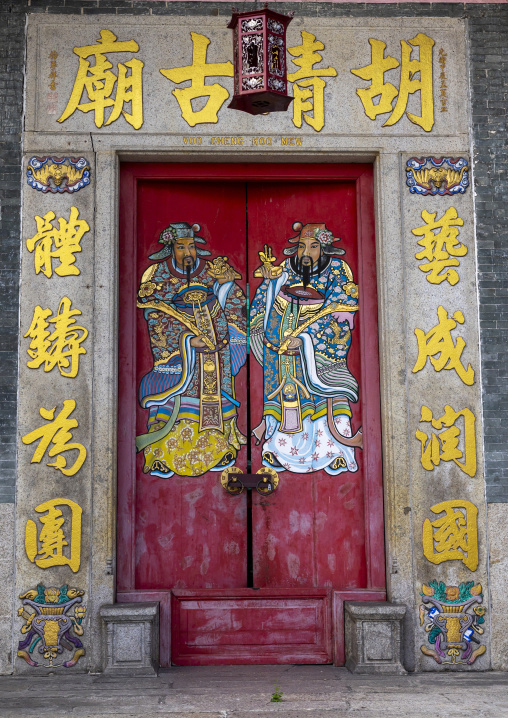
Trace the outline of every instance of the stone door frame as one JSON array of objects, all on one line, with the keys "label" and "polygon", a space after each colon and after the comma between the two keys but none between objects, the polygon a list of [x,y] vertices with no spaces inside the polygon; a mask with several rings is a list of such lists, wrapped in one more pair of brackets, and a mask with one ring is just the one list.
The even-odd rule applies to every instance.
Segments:
[{"label": "stone door frame", "polygon": [[[396,44],[424,30],[455,50],[455,61],[449,63],[451,114],[436,115],[436,128],[430,133],[404,119],[397,126],[381,129],[381,120],[372,124],[357,103],[356,115],[334,95],[336,104],[327,109],[327,126],[321,134],[305,124],[290,136],[304,138],[300,146],[289,145],[272,129],[273,145],[258,145],[252,127],[261,133],[263,124],[249,124],[240,114],[225,113],[219,126],[206,124],[193,131],[172,114],[172,124],[158,123],[163,111],[154,92],[147,99],[151,115],[143,130],[134,131],[123,122],[97,130],[91,115],[79,114],[62,126],[46,109],[47,78],[37,69],[41,42],[53,26],[134,28],[156,33],[162,21],[160,17],[107,16],[81,17],[42,13],[28,17],[26,74],[22,180],[23,194],[21,296],[23,323],[43,295],[33,294],[34,264],[24,244],[45,201],[26,182],[27,162],[31,156],[85,157],[91,164],[91,184],[74,196],[92,228],[80,259],[92,279],[87,288],[76,281],[73,301],[89,308],[87,355],[79,381],[83,396],[92,396],[92,406],[85,406],[88,458],[81,475],[87,504],[80,572],[76,577],[87,591],[86,655],[76,670],[102,670],[106,643],[99,614],[100,605],[115,602],[116,487],[118,342],[119,162],[221,162],[374,163],[382,445],[384,484],[384,514],[388,601],[405,605],[405,660],[408,670],[437,670],[437,664],[419,651],[424,632],[418,626],[417,604],[422,582],[437,577],[451,583],[473,578],[487,589],[487,535],[484,487],[473,186],[464,195],[452,197],[465,220],[463,234],[469,253],[460,266],[461,282],[451,296],[447,286],[431,287],[415,261],[416,239],[409,231],[419,223],[422,209],[441,212],[452,200],[440,197],[435,204],[408,192],[404,165],[410,157],[464,157],[471,161],[466,22],[450,18],[376,18],[360,19],[369,28],[395,29]],[[416,434],[423,397],[438,410],[448,401],[459,402],[455,408],[473,407],[476,417],[476,476],[467,478],[450,462],[432,473],[421,468]],[[480,559],[478,571],[468,573],[459,559],[436,568],[423,554],[421,527],[437,500],[470,499],[478,506]],[[434,310],[442,301],[453,313],[459,306],[467,312],[467,322],[460,332],[468,339],[467,356],[477,371],[475,387],[467,387],[451,372],[436,373],[429,364],[414,378],[412,371],[416,358],[415,327],[432,328],[432,318],[421,319],[422,308]],[[29,466],[32,455],[19,441],[15,540],[17,556],[13,613],[13,656],[19,639],[18,595],[46,577],[27,560],[24,544],[26,519],[33,514],[38,475],[51,486],[51,470]],[[27,431],[25,410],[30,403],[30,420],[39,414],[34,399],[39,375],[27,375],[25,338],[20,339],[19,363],[20,389],[19,435]],[[357,18],[299,18],[305,27],[349,32],[359,24]],[[192,17],[196,27],[219,28],[224,36],[223,17]],[[243,132],[243,145],[218,145],[216,134]],[[174,15],[163,20],[167,26],[189,25],[189,16]],[[489,664],[486,656],[472,670],[484,670]],[[26,672],[32,669],[16,660],[16,671]],[[74,65],[63,65],[58,68],[74,76]],[[184,140],[199,136],[201,144],[187,145]],[[63,574],[58,566],[47,581]],[[44,401],[53,387],[46,382]],[[359,125],[348,131],[356,116]],[[352,82],[346,72],[341,82]],[[161,97],[171,94],[169,84]]]},{"label": "stone door frame", "polygon": [[[99,616],[99,606],[115,602],[116,493],[118,338],[119,167],[120,161],[209,162],[287,162],[310,163],[372,162],[374,166],[374,201],[375,205],[382,440],[387,601],[406,605],[405,652],[409,670],[413,661],[414,622],[412,616],[415,603],[412,557],[413,553],[411,515],[403,509],[410,505],[409,458],[407,431],[407,403],[404,377],[406,336],[403,299],[404,265],[401,242],[402,214],[392,212],[393,205],[401,205],[403,188],[401,180],[402,152],[375,145],[371,138],[368,149],[340,150],[322,146],[307,150],[284,148],[284,152],[267,150],[261,155],[235,148],[234,156],[219,147],[167,150],[171,140],[176,143],[181,138],[149,137],[128,133],[72,136],[72,155],[82,154],[92,161],[94,201],[94,315],[92,331],[96,338],[93,348],[92,397],[92,493],[89,602],[90,630],[87,654],[91,671],[100,670],[104,662],[105,642]],[[26,158],[36,154],[69,154],[69,137],[65,135],[48,136],[44,133],[26,133],[24,146]],[[450,144],[450,139],[433,138],[431,142],[423,138],[418,144],[418,154],[446,154],[467,152],[458,138]]]}]

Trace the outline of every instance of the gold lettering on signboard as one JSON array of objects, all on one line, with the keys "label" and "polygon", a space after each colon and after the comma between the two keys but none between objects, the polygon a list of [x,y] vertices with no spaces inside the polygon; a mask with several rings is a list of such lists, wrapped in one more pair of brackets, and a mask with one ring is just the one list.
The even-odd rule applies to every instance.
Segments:
[{"label": "gold lettering on signboard", "polygon": [[[392,126],[401,119],[405,112],[411,122],[430,132],[434,125],[434,107],[432,66],[434,39],[419,33],[407,42],[401,40],[401,64],[392,56],[385,56],[386,43],[373,38],[369,39],[371,50],[371,63],[361,68],[351,69],[352,73],[363,80],[372,82],[367,88],[358,88],[357,93],[363,105],[365,113],[372,121],[380,114],[392,113],[382,126]],[[406,111],[410,94],[420,94],[421,114],[416,115]],[[400,80],[398,89],[391,83],[384,80],[385,73],[400,66]],[[412,54],[415,47],[419,47],[419,59],[413,59]],[[392,102],[397,98],[395,108]]]},{"label": "gold lettering on signboard", "polygon": [[424,522],[422,539],[424,555],[432,563],[438,565],[445,561],[460,560],[472,571],[476,571],[478,564],[477,507],[468,500],[450,500],[442,502],[431,507],[431,511],[436,514],[445,513],[442,517],[438,518],[431,522],[427,517]]},{"label": "gold lettering on signboard", "polygon": [[[56,406],[51,409],[40,408],[39,413],[45,421],[50,422],[21,437],[22,442],[26,445],[39,441],[30,463],[40,463],[47,451],[50,458],[56,457],[55,461],[47,465],[59,470],[66,476],[74,476],[79,470],[85,461],[87,454],[86,448],[80,443],[70,443],[73,437],[70,429],[78,428],[78,420],[69,418],[76,406],[75,400],[64,400],[63,408],[55,418]],[[72,450],[77,450],[78,454],[72,465],[68,466],[67,459],[63,454]]]},{"label": "gold lettering on signboard", "polygon": [[[25,529],[25,548],[28,559],[40,568],[44,569],[55,566],[69,566],[73,572],[77,572],[80,566],[81,554],[81,528],[82,508],[74,501],[63,498],[58,498],[42,503],[35,507],[35,511],[44,515],[37,517],[43,526],[37,536],[38,527],[35,521],[28,519]],[[60,507],[68,507],[70,511],[70,517],[65,517]]]},{"label": "gold lettering on signboard", "polygon": [[[180,107],[182,117],[189,126],[193,127],[198,123],[218,123],[218,112],[229,96],[228,90],[218,83],[208,84],[204,81],[210,77],[233,77],[233,65],[230,61],[219,63],[212,63],[207,61],[207,53],[210,40],[205,36],[198,33],[190,32],[193,47],[192,54],[192,64],[185,66],[160,70],[161,74],[174,83],[179,84],[190,81],[190,86],[183,88],[176,88],[172,92]],[[206,103],[198,110],[193,107],[192,100],[207,98]]]}]

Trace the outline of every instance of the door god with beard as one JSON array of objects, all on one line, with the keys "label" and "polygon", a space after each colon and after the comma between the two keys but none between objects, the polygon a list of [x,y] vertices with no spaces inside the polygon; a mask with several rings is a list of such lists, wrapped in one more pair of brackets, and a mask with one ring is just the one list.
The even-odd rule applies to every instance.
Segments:
[{"label": "door god with beard", "polygon": [[265,279],[256,292],[251,307],[251,345],[254,355],[263,367],[264,379],[264,396],[263,419],[253,432],[258,442],[263,441],[263,463],[279,471],[287,470],[297,473],[308,473],[324,470],[331,475],[358,470],[354,451],[362,446],[361,430],[352,437],[350,402],[358,402],[358,384],[348,368],[347,357],[351,345],[355,314],[358,310],[358,289],[348,264],[339,257],[346,252],[332,245],[339,240],[322,224],[303,224],[297,221],[292,228],[300,233],[288,241],[293,245],[283,251],[289,257],[280,265],[282,273],[266,266],[256,272]]},{"label": "door god with beard", "polygon": [[144,311],[153,358],[153,369],[142,378],[139,387],[139,400],[142,407],[148,410],[147,433],[136,437],[136,449],[145,453],[144,472],[160,478],[168,478],[175,474],[181,476],[199,476],[209,471],[220,471],[233,464],[246,439],[237,426],[239,402],[235,399],[234,378],[246,361],[246,302],[244,293],[234,280],[242,278],[222,257],[208,263],[202,258],[211,254],[200,246],[207,242],[197,234],[201,227],[183,222],[171,224],[161,234],[159,242],[165,247],[149,258],[157,261],[144,272],[139,290],[137,306]]}]

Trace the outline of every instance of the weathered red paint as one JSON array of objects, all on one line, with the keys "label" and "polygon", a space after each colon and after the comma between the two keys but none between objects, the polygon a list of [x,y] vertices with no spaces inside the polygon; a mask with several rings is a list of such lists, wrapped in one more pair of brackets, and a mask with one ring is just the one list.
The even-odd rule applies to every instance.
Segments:
[{"label": "weathered red paint", "polygon": [[[135,481],[131,481],[127,496],[130,506],[130,519],[137,538],[122,555],[119,589],[162,589],[170,587],[195,588],[235,587],[246,583],[246,504],[245,495],[233,504],[218,482],[218,474],[162,480],[142,473],[143,455],[133,456],[134,427],[130,424],[128,432],[121,431],[122,447],[119,451],[119,476],[132,475],[135,460]],[[190,181],[159,181],[148,178],[137,182],[132,204],[137,213],[130,220],[137,239],[124,247],[122,233],[120,323],[121,333],[130,345],[132,336],[136,336],[136,351],[129,363],[129,376],[121,379],[130,386],[123,386],[120,395],[120,426],[125,419],[129,424],[135,411],[136,417],[135,434],[146,432],[146,411],[139,407],[136,399],[139,382],[153,365],[146,325],[142,311],[135,308],[136,292],[143,272],[153,262],[147,258],[161,247],[157,243],[160,232],[172,221],[199,222],[202,226],[201,234],[208,240],[214,256],[225,254],[244,276],[239,284],[246,286],[246,246],[245,189],[243,185],[231,186]],[[238,376],[238,391],[241,408],[238,424],[241,430],[247,433],[245,367]],[[236,464],[246,470],[246,452],[242,452]]]},{"label": "weathered red paint", "polygon": [[172,603],[172,662],[178,665],[194,665],[231,663],[242,664],[291,663],[331,663],[333,658],[331,608],[331,592],[323,589],[300,590],[239,589],[232,591],[174,591]]},{"label": "weathered red paint", "polygon": [[[333,591],[332,606],[332,617],[333,625],[344,627],[344,601],[386,601],[386,592],[384,591],[369,589],[356,589],[358,590],[338,591]],[[338,630],[334,632],[334,644],[333,648],[334,656],[334,665],[341,666],[345,664],[345,639],[344,630]]]},{"label": "weathered red paint", "polygon": [[171,591],[145,590],[136,590],[124,592],[117,591],[117,602],[122,603],[134,603],[155,602],[159,603],[159,662],[162,667],[171,667]]},{"label": "weathered red paint", "polygon": [[[186,591],[167,591],[145,590],[147,591],[117,592],[117,602],[158,602],[160,607],[160,666],[165,667],[170,667],[172,663],[171,654],[171,607],[172,593],[177,595],[181,604],[176,607],[180,610],[183,601],[187,598],[195,601],[204,594],[205,599],[210,599],[214,593],[215,598],[229,598],[225,591],[204,591],[198,592]],[[345,665],[345,654],[344,631],[332,629],[344,626],[344,601],[386,601],[386,592],[369,589],[358,589],[354,590],[332,592],[332,608],[330,628],[332,635],[332,643],[333,663],[338,666]],[[173,648],[175,655],[175,662],[182,660],[186,651],[185,639],[180,629],[180,619],[176,619],[175,635],[173,637]],[[295,589],[291,591],[286,590],[281,592],[284,598],[289,598],[288,593],[292,593],[292,599],[303,596],[314,598],[325,595],[329,601],[329,591],[321,592],[312,591],[310,596],[307,589],[301,590]],[[236,590],[232,598],[242,598],[242,592],[246,598],[258,597],[265,598],[267,593],[273,598],[279,599],[272,591],[261,590]],[[208,607],[206,603],[201,603],[201,607],[206,611]],[[195,653],[191,660],[197,661]],[[318,610],[315,614],[318,618],[320,614]],[[323,636],[329,635],[325,629]],[[329,655],[328,642],[326,649]],[[316,636],[320,633],[317,629]],[[299,657],[303,656],[302,650]],[[315,640],[312,647],[316,645]]]},{"label": "weathered red paint", "polygon": [[[359,588],[367,585],[367,580],[363,452],[356,450],[359,471],[332,477],[323,471],[306,475],[281,472],[279,489],[268,497],[253,496],[255,543],[254,562],[256,586]],[[295,180],[278,183],[249,185],[248,196],[249,231],[249,265],[253,268],[259,265],[258,252],[267,240],[279,262],[284,258],[283,249],[288,246],[287,240],[295,234],[292,227],[294,221],[309,223],[325,222],[334,235],[341,238],[340,247],[346,251],[344,258],[352,269],[354,278],[358,283],[357,200],[355,181],[308,182],[304,186]],[[251,354],[251,422],[255,427],[263,416],[262,369]],[[360,302],[361,309],[356,318],[347,365],[361,384],[361,325],[366,318],[362,296]],[[362,408],[360,403],[353,408],[353,434],[362,424]],[[261,447],[252,445],[254,471],[261,465]],[[263,280],[251,280],[255,287]]]},{"label": "weathered red paint", "polygon": [[[372,168],[368,165],[298,165],[124,164],[121,169],[118,514],[117,594],[121,601],[148,600],[149,595],[162,597],[165,608],[161,613],[161,664],[168,662],[168,590],[174,593],[172,627],[173,661],[179,663],[343,662],[343,619],[339,597],[346,591],[367,601],[385,597],[376,292]],[[219,486],[219,475],[211,472],[203,477],[162,480],[144,475],[134,452],[134,435],[145,430],[143,410],[135,423],[138,379],[148,370],[151,358],[145,324],[135,305],[135,294],[149,254],[156,251],[158,234],[171,221],[200,222],[214,256],[227,255],[253,291],[252,273],[259,264],[257,253],[268,239],[280,262],[293,221],[324,222],[341,238],[360,290],[360,310],[348,363],[361,384],[360,401],[353,409],[353,429],[363,426],[365,450],[357,452],[359,471],[338,476],[281,474],[280,488],[270,497],[253,496],[254,572],[256,590],[246,589],[246,496],[231,497]],[[252,357],[250,389],[253,426],[258,423],[262,406],[261,369]],[[275,624],[289,611],[289,633],[261,629],[252,616],[260,616],[259,607],[272,612]],[[209,630],[209,618],[227,615],[218,625],[233,623],[242,639],[238,644],[222,630]],[[246,433],[247,389],[244,373],[235,384],[242,403],[241,429]],[[304,632],[312,601],[329,607],[315,611],[314,639]],[[299,620],[303,643],[292,649],[291,631],[298,631]],[[259,449],[252,448],[252,472],[261,467]],[[248,213],[249,265],[246,261],[246,218]],[[244,451],[236,463],[246,470]],[[311,603],[300,612],[305,595]]]}]

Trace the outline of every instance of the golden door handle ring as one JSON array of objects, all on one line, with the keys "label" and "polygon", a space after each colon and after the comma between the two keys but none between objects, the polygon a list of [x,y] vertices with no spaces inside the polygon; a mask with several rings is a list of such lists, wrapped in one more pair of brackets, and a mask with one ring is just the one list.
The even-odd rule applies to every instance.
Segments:
[{"label": "golden door handle ring", "polygon": [[279,482],[279,478],[277,473],[272,467],[263,467],[255,473],[265,475],[257,482],[256,489],[259,494],[266,496],[272,494],[276,489]]},{"label": "golden door handle ring", "polygon": [[232,466],[225,469],[221,474],[221,483],[224,489],[230,494],[236,496],[241,494],[245,488],[239,476],[243,474],[242,470],[236,466]]}]

